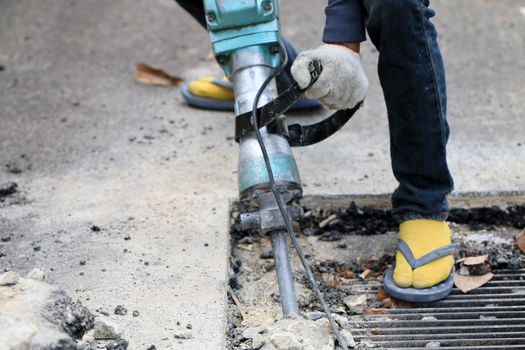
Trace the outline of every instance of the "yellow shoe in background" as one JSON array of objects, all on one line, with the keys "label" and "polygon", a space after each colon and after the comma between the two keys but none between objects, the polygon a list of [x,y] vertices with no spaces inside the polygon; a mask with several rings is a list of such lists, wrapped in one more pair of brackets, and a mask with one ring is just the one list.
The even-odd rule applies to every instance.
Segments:
[{"label": "yellow shoe in background", "polygon": [[206,76],[199,79],[193,81],[188,84],[188,89],[190,93],[196,96],[210,99],[223,100],[233,100],[234,96],[232,88],[227,86],[230,84],[227,78],[224,75],[222,78],[218,78],[211,76]]}]

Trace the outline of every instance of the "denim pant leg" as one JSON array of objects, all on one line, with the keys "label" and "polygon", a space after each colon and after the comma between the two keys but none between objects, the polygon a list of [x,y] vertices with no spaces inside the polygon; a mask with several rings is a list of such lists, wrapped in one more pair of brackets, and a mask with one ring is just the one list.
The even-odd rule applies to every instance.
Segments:
[{"label": "denim pant leg", "polygon": [[429,7],[429,0],[363,0],[367,13],[366,25],[369,36],[379,52],[378,72],[388,111],[392,168],[399,185],[392,197],[393,211],[402,221],[415,218],[445,219],[449,210],[446,195],[453,190],[453,181],[447,165],[446,154],[446,145],[449,134],[449,128],[446,118],[446,87],[444,65],[438,45],[436,31],[430,20],[436,13]]},{"label": "denim pant leg", "polygon": [[[278,90],[283,91],[291,85],[292,79],[291,73],[290,69],[293,62],[299,53],[297,51],[287,40],[283,39],[283,43],[287,53],[288,57],[288,62],[283,73],[278,76],[276,80],[277,80]],[[202,27],[206,28],[206,23],[204,9],[204,5],[202,0],[174,0],[184,9],[201,24]]]}]

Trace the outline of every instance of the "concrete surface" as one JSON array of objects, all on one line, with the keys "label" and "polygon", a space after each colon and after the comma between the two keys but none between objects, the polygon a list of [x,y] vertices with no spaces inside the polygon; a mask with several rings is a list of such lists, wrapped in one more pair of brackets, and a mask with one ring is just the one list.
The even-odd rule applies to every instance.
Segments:
[{"label": "concrete surface", "polygon": [[[20,192],[14,199],[0,205],[0,236],[12,236],[10,241],[0,243],[0,266],[26,272],[37,266],[93,310],[100,308],[111,313],[111,318],[121,325],[132,349],[144,349],[154,343],[159,349],[219,349],[224,341],[228,245],[228,201],[236,196],[236,144],[228,138],[233,135],[233,122],[230,113],[213,113],[186,108],[177,89],[138,85],[132,80],[135,63],[145,62],[189,79],[218,69],[207,57],[210,49],[206,34],[170,0],[104,1],[100,0],[68,1],[5,0],[0,3],[0,97],[0,181],[17,181]],[[525,83],[525,18],[522,0],[464,2],[433,0],[449,81],[449,110],[452,133],[448,155],[458,191],[521,190],[525,188],[525,130],[523,126]],[[376,51],[367,42],[362,51],[371,86],[365,109],[341,132],[321,145],[295,151],[307,194],[384,193],[396,188],[389,165],[388,136],[384,104],[375,72]],[[305,7],[298,0],[282,2],[283,31],[301,50],[318,45],[323,28],[322,0]],[[115,305],[141,312],[139,317],[112,315]],[[191,323],[192,339],[175,339],[173,335]],[[17,175],[7,171],[15,166],[23,171]],[[301,120],[313,121],[317,116],[303,116]]]}]

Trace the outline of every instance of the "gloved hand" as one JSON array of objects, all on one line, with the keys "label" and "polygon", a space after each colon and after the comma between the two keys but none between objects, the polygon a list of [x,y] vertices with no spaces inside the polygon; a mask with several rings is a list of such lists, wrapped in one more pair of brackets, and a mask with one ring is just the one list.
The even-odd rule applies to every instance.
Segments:
[{"label": "gloved hand", "polygon": [[316,98],[328,108],[337,110],[342,109],[353,108],[356,104],[364,99],[368,89],[368,80],[363,69],[361,62],[360,55],[350,49],[343,46],[328,44],[324,44],[316,49],[300,53],[295,60],[291,68],[292,75],[302,89],[307,87],[311,79],[308,67],[310,62],[316,59],[321,62],[323,69],[317,81],[305,92],[305,96],[311,98]]}]

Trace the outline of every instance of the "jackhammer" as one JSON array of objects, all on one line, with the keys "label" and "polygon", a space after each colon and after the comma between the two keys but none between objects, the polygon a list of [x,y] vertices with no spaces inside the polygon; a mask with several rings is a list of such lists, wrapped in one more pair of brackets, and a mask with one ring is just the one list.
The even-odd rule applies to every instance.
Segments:
[{"label": "jackhammer", "polygon": [[[361,103],[351,109],[338,111],[320,122],[312,125],[287,125],[284,113],[300,98],[306,89],[301,89],[295,81],[280,95],[274,78],[282,71],[288,60],[280,35],[278,0],[204,0],[206,20],[214,56],[233,86],[235,101],[235,139],[239,143],[238,182],[240,201],[253,203],[258,210],[241,214],[241,224],[243,228],[259,229],[261,233],[270,235],[274,257],[283,315],[287,317],[300,314],[295,291],[293,273],[288,253],[288,236],[292,243],[323,308],[341,347],[347,349],[315,279],[297,242],[291,222],[302,215],[302,209],[291,204],[302,196],[301,180],[291,147],[306,146],[322,141],[340,129],[362,105]],[[322,66],[317,60],[310,63],[311,86],[322,72]]]}]

